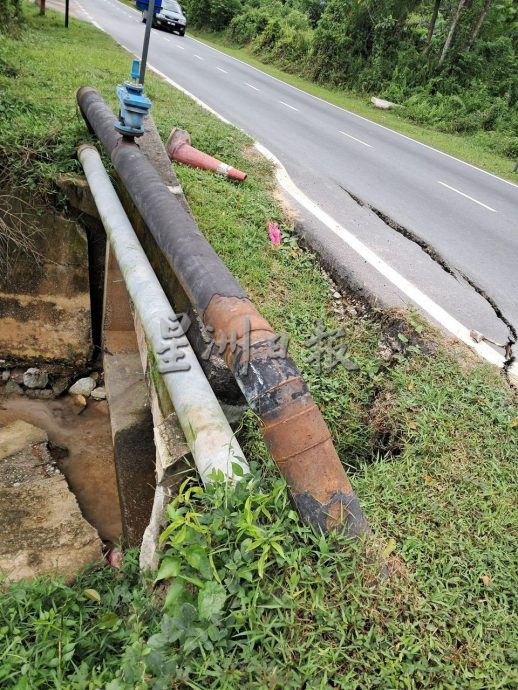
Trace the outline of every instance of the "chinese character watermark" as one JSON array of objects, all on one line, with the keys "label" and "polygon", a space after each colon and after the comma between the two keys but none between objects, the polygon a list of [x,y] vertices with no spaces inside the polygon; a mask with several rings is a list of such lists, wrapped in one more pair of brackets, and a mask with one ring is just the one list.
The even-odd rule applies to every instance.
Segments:
[{"label": "chinese character watermark", "polygon": [[[329,373],[340,364],[350,371],[358,370],[359,366],[346,357],[348,345],[340,341],[346,336],[345,331],[341,328],[326,332],[323,322],[318,320],[312,337],[304,342],[305,347],[312,350],[307,363],[314,363],[316,374]],[[161,374],[190,370],[190,364],[186,361],[184,348],[190,346],[186,334],[191,324],[191,320],[187,314],[183,313],[177,316],[172,314],[166,319],[160,319],[160,332],[164,345],[156,353],[159,358],[157,370]],[[251,357],[251,322],[247,316],[242,316],[240,337],[234,328],[229,336],[220,329],[216,340],[212,335],[215,328],[208,326],[203,338],[207,346],[200,356],[202,360],[209,360],[214,348],[221,357],[229,347],[231,354],[236,355],[240,375],[247,375]],[[267,349],[267,357],[271,359],[284,359],[287,355],[290,337],[281,333],[271,335],[265,338]]]},{"label": "chinese character watermark", "polygon": [[315,370],[318,375],[322,372],[322,364],[324,364],[323,368],[326,373],[330,373],[338,364],[342,364],[348,371],[358,370],[359,366],[346,357],[348,346],[344,343],[335,344],[335,342],[345,337],[346,335],[345,331],[341,328],[326,332],[325,327],[322,321],[318,319],[314,332],[313,337],[305,341],[304,345],[313,351],[308,358],[308,363],[315,362]]},{"label": "chinese character watermark", "polygon": [[172,314],[166,319],[160,319],[160,329],[161,337],[164,342],[164,346],[156,352],[160,359],[157,369],[159,373],[164,374],[181,371],[186,371],[190,370],[190,364],[185,361],[185,352],[181,349],[190,346],[186,334],[191,324],[191,320],[187,314],[183,313],[177,316]]}]

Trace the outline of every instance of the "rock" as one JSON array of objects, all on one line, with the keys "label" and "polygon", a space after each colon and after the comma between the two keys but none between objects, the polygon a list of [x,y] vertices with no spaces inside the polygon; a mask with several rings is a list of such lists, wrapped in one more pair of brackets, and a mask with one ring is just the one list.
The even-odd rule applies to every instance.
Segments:
[{"label": "rock", "polygon": [[387,100],[375,97],[371,97],[371,102],[376,108],[386,110],[402,107],[399,105],[394,103]]},{"label": "rock", "polygon": [[27,397],[34,399],[45,399],[43,400],[53,399],[55,396],[54,392],[50,389],[28,389],[26,392]]},{"label": "rock", "polygon": [[[0,429],[0,463],[7,458],[17,453],[26,446],[31,446],[47,442],[47,435],[45,431],[21,420],[18,420]],[[0,464],[0,468],[2,468],[3,464]]]},{"label": "rock", "polygon": [[90,373],[89,378],[96,382],[99,380],[99,373],[98,371],[94,371]]},{"label": "rock", "polygon": [[69,392],[73,395],[81,395],[87,397],[89,396],[96,386],[95,381],[89,377],[85,377],[78,380],[70,387]]},{"label": "rock", "polygon": [[15,367],[15,368],[11,370],[11,380],[19,384],[23,384],[23,378],[26,370],[18,367]]},{"label": "rock", "polygon": [[23,379],[23,383],[27,388],[32,389],[43,389],[47,386],[48,382],[48,374],[43,370],[36,368],[29,368],[24,374]]},{"label": "rock", "polygon": [[86,397],[80,394],[76,394],[78,395],[73,395],[73,403],[76,410],[76,413],[79,414],[85,409],[87,405],[87,401]]},{"label": "rock", "polygon": [[63,393],[70,385],[70,378],[65,376],[66,377],[60,377],[55,380],[52,385],[52,390],[55,396],[57,397]]},{"label": "rock", "polygon": [[10,395],[14,394],[19,395],[23,395],[24,391],[20,385],[11,379],[0,389],[0,394],[6,395]]},{"label": "rock", "polygon": [[334,291],[333,293],[333,297],[336,299],[340,299],[341,298],[341,294],[337,291]]},{"label": "rock", "polygon": [[6,370],[2,371],[1,379],[4,383],[8,381],[9,380],[11,375],[10,370]]},{"label": "rock", "polygon": [[74,495],[70,492],[66,481],[53,462],[47,446],[47,435],[45,431],[23,421],[18,420],[0,429],[0,534],[0,571],[7,574],[7,582],[49,574],[64,576],[69,581],[85,566],[100,559],[102,545],[96,531],[82,516]]},{"label": "rock", "polygon": [[106,399],[106,393],[104,387],[98,387],[92,391],[91,396],[93,399],[98,400],[102,400]]}]

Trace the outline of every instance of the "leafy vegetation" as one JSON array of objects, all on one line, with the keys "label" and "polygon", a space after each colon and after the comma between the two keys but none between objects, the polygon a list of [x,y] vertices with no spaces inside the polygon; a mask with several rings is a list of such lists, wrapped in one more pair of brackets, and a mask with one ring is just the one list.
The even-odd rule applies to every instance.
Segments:
[{"label": "leafy vegetation", "polygon": [[[254,152],[246,136],[219,121],[149,73],[147,87],[161,134],[165,137],[173,125],[190,130],[194,144],[250,173],[242,187],[206,172],[178,166],[177,171],[200,228],[276,329],[291,334],[291,350],[323,411],[344,464],[353,475],[355,489],[380,545],[371,546],[389,560],[391,577],[380,578],[379,560],[366,558],[364,546],[335,533],[322,538],[299,522],[262,440],[256,418],[248,412],[238,435],[253,472],[232,491],[217,482],[206,491],[190,480],[169,510],[169,525],[162,538],[162,563],[157,583],[140,578],[135,553],[127,552],[122,572],[100,565],[68,585],[48,580],[10,585],[0,593],[0,686],[9,690],[159,690],[177,688],[232,690],[361,690],[373,688],[459,690],[513,689],[517,686],[516,543],[517,512],[515,491],[518,414],[514,394],[500,373],[433,333],[415,314],[376,314],[339,297],[312,255],[300,249],[286,216],[275,200],[271,166]],[[26,8],[27,25],[17,40],[6,38],[0,48],[9,70],[0,72],[1,102],[0,111],[2,180],[27,187],[64,208],[54,180],[62,172],[79,172],[74,148],[89,137],[73,101],[78,86],[91,83],[114,105],[114,85],[128,73],[130,57],[94,27],[73,20],[67,33],[61,18],[49,11],[44,19],[30,6]],[[317,376],[303,345],[320,317],[328,329],[344,328],[349,358],[360,366],[356,373],[338,368],[327,376]],[[284,242],[277,250],[270,245],[266,223],[279,222]]]},{"label": "leafy vegetation", "polygon": [[516,5],[510,0],[355,0],[288,0],[284,2],[265,0],[185,0],[191,23],[196,27],[221,33],[223,22],[229,22],[224,34],[233,45],[246,46],[263,61],[275,64],[287,71],[309,78],[318,83],[363,94],[374,93],[404,106],[400,115],[413,121],[449,133],[479,133],[481,145],[509,158],[518,157],[518,60],[517,56],[518,20]]},{"label": "leafy vegetation", "polygon": [[22,21],[22,17],[21,0],[0,0],[0,34],[11,33],[17,32]]}]

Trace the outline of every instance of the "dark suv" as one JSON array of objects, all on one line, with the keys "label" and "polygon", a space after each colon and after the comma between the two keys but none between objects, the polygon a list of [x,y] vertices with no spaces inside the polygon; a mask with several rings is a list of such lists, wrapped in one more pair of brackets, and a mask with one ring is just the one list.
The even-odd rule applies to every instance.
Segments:
[{"label": "dark suv", "polygon": [[[153,27],[163,27],[171,31],[177,31],[180,36],[184,36],[186,27],[187,20],[179,3],[174,0],[162,0],[162,6],[160,12],[153,17]],[[147,12],[143,12],[143,17],[142,21],[146,23]]]}]

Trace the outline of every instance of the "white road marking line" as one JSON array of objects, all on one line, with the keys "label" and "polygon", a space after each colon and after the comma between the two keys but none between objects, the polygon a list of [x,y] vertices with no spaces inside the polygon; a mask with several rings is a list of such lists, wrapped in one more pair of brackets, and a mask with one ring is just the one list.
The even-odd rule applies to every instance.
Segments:
[{"label": "white road marking line", "polygon": [[220,67],[217,67],[215,68],[222,72],[226,74],[228,74],[228,72]]},{"label": "white road marking line", "polygon": [[170,42],[170,39],[166,37],[162,37],[163,39],[164,40],[168,42]]},{"label": "white road marking line", "polygon": [[367,147],[372,148],[373,148],[373,146],[341,130],[339,130],[339,133],[349,138],[354,140],[359,143]]},{"label": "white road marking line", "polygon": [[202,60],[204,59],[200,56],[196,54],[194,54],[194,58],[195,57],[200,60]]},{"label": "white road marking line", "polygon": [[298,112],[298,109],[285,102],[281,100],[279,100],[280,103],[289,108],[293,110]]},{"label": "white road marking line", "polygon": [[[267,158],[277,166],[277,179],[280,185],[303,207],[339,237],[367,262],[408,297],[411,303],[420,307],[454,336],[466,344],[486,360],[495,365],[502,367],[505,362],[505,358],[485,342],[477,343],[473,341],[470,330],[387,263],[352,233],[336,221],[303,193],[295,184],[280,161],[267,149],[255,141],[255,147]],[[518,364],[513,364],[509,370],[514,376],[518,376]]]},{"label": "white road marking line", "polygon": [[322,98],[314,95],[289,83],[271,75],[264,71],[251,65],[244,61],[229,55],[193,37],[189,37],[191,41],[196,42],[228,58],[229,57],[257,72],[274,80],[309,97],[313,98],[341,111],[346,113],[410,141],[449,158],[480,172],[481,172],[518,189],[518,185],[512,182],[479,167],[438,149],[388,127],[368,118],[357,114]]},{"label": "white road marking line", "polygon": [[493,208],[464,193],[457,189],[441,181],[436,181],[441,185],[462,196],[483,207],[489,210],[489,211],[497,213],[497,211]]},{"label": "white road marking line", "polygon": [[246,85],[252,89],[256,91],[260,91],[261,90],[251,84],[247,82],[245,82],[245,86]]}]

